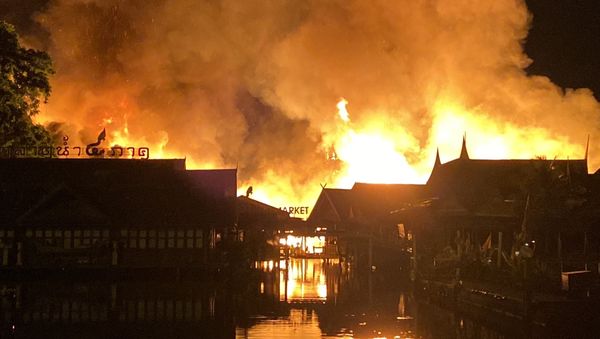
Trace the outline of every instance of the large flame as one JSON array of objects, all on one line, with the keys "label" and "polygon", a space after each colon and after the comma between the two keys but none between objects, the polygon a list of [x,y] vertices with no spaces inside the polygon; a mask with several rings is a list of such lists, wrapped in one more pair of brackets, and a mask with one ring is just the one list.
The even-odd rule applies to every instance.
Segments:
[{"label": "large flame", "polygon": [[336,137],[334,143],[337,158],[344,163],[343,169],[338,175],[336,183],[338,187],[351,187],[355,182],[376,183],[409,183],[420,184],[426,181],[430,173],[436,149],[439,149],[444,156],[444,161],[448,161],[457,157],[461,146],[460,136],[464,133],[468,136],[468,150],[472,158],[483,159],[530,159],[536,157],[568,157],[583,158],[583,144],[574,144],[565,139],[553,139],[548,131],[539,127],[519,127],[507,122],[499,122],[487,116],[482,112],[470,112],[447,100],[439,100],[434,106],[434,119],[432,127],[432,138],[420,152],[422,156],[411,164],[404,155],[419,147],[417,140],[402,137],[394,126],[387,126],[381,121],[370,121],[363,127],[351,127],[346,99],[341,99],[337,104],[338,114],[346,125]]},{"label": "large flame", "polygon": [[52,126],[57,133],[69,136],[69,143],[83,145],[95,141],[99,131],[106,127],[108,144],[150,148],[150,158],[186,158],[188,168],[238,168],[239,195],[252,185],[254,198],[278,207],[312,206],[322,187],[349,187],[356,181],[390,183],[424,183],[430,173],[438,147],[443,163],[459,156],[462,136],[466,134],[469,156],[483,159],[548,157],[583,158],[586,136],[591,133],[590,168],[595,169],[600,163],[593,138],[599,134],[600,105],[588,89],[561,89],[545,77],[528,75],[524,69],[532,62],[522,49],[532,20],[524,1],[411,1],[407,0],[255,1],[199,0],[143,1],[143,5],[118,0],[77,0],[44,2],[24,0],[17,6],[33,9],[26,21],[37,23],[24,38],[31,47],[48,50],[56,65],[51,102],[41,110],[38,121]]},{"label": "large flame", "polygon": [[345,124],[341,133],[334,142],[334,147],[337,156],[344,164],[343,169],[336,181],[336,187],[351,187],[355,182],[378,183],[419,183],[424,181],[424,175],[417,172],[408,162],[403,153],[403,146],[398,142],[402,139],[393,135],[379,123],[372,124],[363,128],[353,128],[350,124],[349,114],[346,107],[348,101],[342,98],[337,105],[339,116]]}]

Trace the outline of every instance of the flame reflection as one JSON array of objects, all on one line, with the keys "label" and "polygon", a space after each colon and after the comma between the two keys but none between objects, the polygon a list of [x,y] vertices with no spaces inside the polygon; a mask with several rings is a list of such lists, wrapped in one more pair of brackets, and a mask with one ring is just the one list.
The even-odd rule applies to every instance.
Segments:
[{"label": "flame reflection", "polygon": [[280,300],[291,302],[323,302],[327,299],[328,293],[325,264],[323,259],[292,259],[288,261],[287,266],[282,266],[288,269],[281,269],[279,277],[281,289],[280,290]]}]

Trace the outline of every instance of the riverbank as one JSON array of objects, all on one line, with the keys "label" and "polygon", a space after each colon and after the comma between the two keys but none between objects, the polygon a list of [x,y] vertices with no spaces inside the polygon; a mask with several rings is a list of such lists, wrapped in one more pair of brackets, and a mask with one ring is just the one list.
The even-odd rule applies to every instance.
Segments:
[{"label": "riverbank", "polygon": [[420,301],[437,305],[494,327],[512,328],[526,337],[539,338],[596,338],[600,327],[600,299],[596,297],[578,296],[572,296],[565,294],[532,293],[508,286],[482,282],[466,281],[459,282],[436,280],[422,280],[415,286],[415,293]]}]

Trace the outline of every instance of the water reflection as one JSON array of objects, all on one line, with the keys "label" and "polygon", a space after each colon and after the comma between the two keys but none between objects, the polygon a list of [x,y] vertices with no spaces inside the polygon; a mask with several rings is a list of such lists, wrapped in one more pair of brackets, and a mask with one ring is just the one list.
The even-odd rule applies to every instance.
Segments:
[{"label": "water reflection", "polygon": [[291,259],[287,261],[257,263],[258,270],[250,275],[216,283],[189,281],[100,281],[90,280],[74,282],[70,279],[52,281],[0,282],[0,338],[11,337],[26,338],[49,337],[72,338],[115,338],[132,337],[155,338],[417,338],[516,338],[526,336],[512,328],[505,328],[504,333],[452,312],[416,300],[398,277],[380,272],[368,274],[357,274],[354,269],[335,260],[311,259]]},{"label": "water reflection", "polygon": [[280,300],[294,302],[310,302],[325,301],[327,298],[326,270],[330,272],[340,263],[336,260],[306,259],[289,259],[291,260],[281,262],[279,276],[280,284],[285,287],[280,290]]},{"label": "water reflection", "polygon": [[278,307],[263,308],[247,315],[251,321],[236,326],[236,338],[419,338],[426,339],[449,338],[463,339],[470,338],[526,338],[526,333],[517,328],[506,328],[489,326],[481,321],[475,321],[445,309],[417,301],[408,287],[409,283],[389,272],[381,272],[357,274],[351,266],[342,265],[338,260],[308,259],[291,259],[287,261],[258,263],[257,267],[263,267],[259,291],[261,298],[272,301]]},{"label": "water reflection", "polygon": [[[411,309],[408,305],[410,297],[399,288],[400,283],[391,283],[379,275],[371,274],[364,276],[356,275],[351,266],[343,265],[336,259],[292,259],[287,261],[258,263],[257,267],[263,268],[263,274],[259,292],[266,298],[270,298],[268,293],[277,293],[280,303],[288,307],[287,313],[273,315],[255,315],[255,322],[247,327],[236,329],[237,338],[263,338],[267,337],[290,338],[352,337],[374,338],[378,337],[399,338],[409,338],[414,336],[414,319],[407,312]],[[279,281],[279,287],[264,288],[270,286],[273,281]]]},{"label": "water reflection", "polygon": [[219,338],[230,338],[234,336],[234,327],[228,295],[213,286],[191,282],[129,282],[111,283],[87,282],[69,283],[65,281],[43,281],[45,282],[6,283],[0,287],[2,293],[0,315],[0,337],[40,337],[81,338],[134,337],[157,338],[175,337],[184,338],[210,337]]},{"label": "water reflection", "polygon": [[249,328],[237,328],[236,333],[236,338],[321,338],[322,331],[319,327],[319,321],[317,313],[310,309],[305,309],[293,308],[284,316],[278,317],[257,319],[258,321],[255,325]]}]

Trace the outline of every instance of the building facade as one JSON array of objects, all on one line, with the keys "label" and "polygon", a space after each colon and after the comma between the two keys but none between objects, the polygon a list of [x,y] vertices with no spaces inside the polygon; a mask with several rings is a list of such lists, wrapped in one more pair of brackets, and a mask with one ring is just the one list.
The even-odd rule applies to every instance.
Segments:
[{"label": "building facade", "polygon": [[0,198],[3,206],[0,224],[1,267],[6,269],[23,268],[66,268],[87,267],[150,268],[205,267],[217,256],[216,245],[235,224],[236,170],[188,171],[185,167],[185,159],[161,160],[100,159],[1,159],[0,164]]}]

